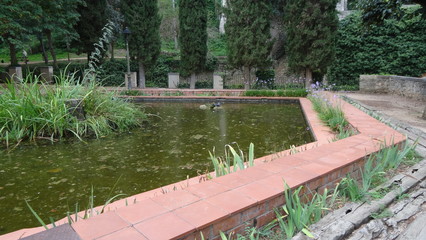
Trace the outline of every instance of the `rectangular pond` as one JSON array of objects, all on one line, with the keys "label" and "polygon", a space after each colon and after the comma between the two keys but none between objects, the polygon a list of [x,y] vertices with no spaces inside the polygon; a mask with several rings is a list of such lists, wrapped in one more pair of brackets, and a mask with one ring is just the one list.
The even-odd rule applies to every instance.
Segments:
[{"label": "rectangular pond", "polygon": [[292,145],[301,145],[314,140],[304,118],[303,113],[298,102],[269,101],[257,103],[251,102],[221,102],[221,107],[210,109],[211,101],[203,102],[186,101],[182,102],[143,102],[143,107],[147,113],[152,114],[149,121],[141,128],[128,133],[92,140],[67,142],[21,146],[9,153],[2,151],[0,157],[0,235],[23,228],[38,226],[38,223],[25,204],[26,199],[47,223],[52,216],[55,220],[65,217],[68,210],[73,212],[77,202],[83,210],[87,205],[92,185],[94,190],[95,205],[102,205],[109,198],[122,192],[129,196],[202,174],[213,169],[208,153],[214,149],[217,156],[223,155],[224,145],[237,143],[244,152],[248,151],[249,144],[253,142],[255,146],[255,158],[287,149]]}]

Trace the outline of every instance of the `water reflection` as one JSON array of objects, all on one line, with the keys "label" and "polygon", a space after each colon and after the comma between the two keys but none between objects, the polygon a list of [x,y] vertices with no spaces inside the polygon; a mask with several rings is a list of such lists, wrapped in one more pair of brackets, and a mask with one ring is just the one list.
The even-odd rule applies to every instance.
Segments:
[{"label": "water reflection", "polygon": [[[207,153],[215,147],[217,155],[222,153],[224,145],[236,141],[245,152],[252,141],[255,145],[255,155],[258,157],[287,148],[291,145],[299,145],[312,141],[298,104],[241,104],[226,103],[219,109],[209,109],[203,110],[199,108],[200,103],[147,103],[145,109],[150,113],[155,115],[145,127],[123,134],[84,142],[76,142],[22,146],[10,153],[2,152],[0,158],[0,234],[26,227],[38,226],[37,222],[25,205],[24,199],[29,200],[32,207],[49,223],[48,217],[62,218],[67,210],[73,211],[77,202],[84,208],[88,202],[91,186],[95,188],[95,203],[102,204],[110,196],[120,193],[132,195],[194,176],[211,168]],[[111,192],[111,188],[120,179],[115,190]]]}]

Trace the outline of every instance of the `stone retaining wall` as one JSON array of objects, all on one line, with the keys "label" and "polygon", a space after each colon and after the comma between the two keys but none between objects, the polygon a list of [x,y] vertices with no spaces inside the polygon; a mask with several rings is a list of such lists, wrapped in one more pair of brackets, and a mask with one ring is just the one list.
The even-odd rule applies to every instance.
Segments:
[{"label": "stone retaining wall", "polygon": [[364,92],[383,93],[390,94],[394,94],[415,99],[420,100],[426,101],[426,78],[420,78],[399,76],[385,75],[360,75],[360,91]]}]

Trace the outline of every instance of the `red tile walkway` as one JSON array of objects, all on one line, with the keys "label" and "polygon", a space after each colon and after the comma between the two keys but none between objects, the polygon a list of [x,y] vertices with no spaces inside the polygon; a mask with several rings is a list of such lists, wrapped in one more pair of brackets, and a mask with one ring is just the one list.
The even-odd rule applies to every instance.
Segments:
[{"label": "red tile walkway", "polygon": [[[307,119],[317,141],[297,148],[301,152],[290,156],[290,150],[257,159],[254,167],[225,176],[206,181],[201,176],[126,198],[130,206],[126,206],[126,200],[121,200],[111,204],[108,208],[108,212],[88,219],[79,221],[71,226],[83,240],[96,239],[189,239],[200,238],[199,232],[210,239],[217,239],[219,231],[243,231],[246,226],[267,224],[274,216],[273,209],[283,204],[284,179],[290,188],[305,185],[314,190],[320,191],[326,188],[333,188],[335,183],[348,174],[356,174],[365,156],[378,150],[382,146],[404,142],[406,137],[367,115],[346,102],[340,102],[350,124],[358,130],[360,134],[335,142],[330,142],[333,136],[329,129],[320,122],[312,108],[309,100],[301,98],[300,101]],[[25,229],[5,235],[0,236],[0,240],[18,239],[22,235],[27,236],[41,229]]]}]

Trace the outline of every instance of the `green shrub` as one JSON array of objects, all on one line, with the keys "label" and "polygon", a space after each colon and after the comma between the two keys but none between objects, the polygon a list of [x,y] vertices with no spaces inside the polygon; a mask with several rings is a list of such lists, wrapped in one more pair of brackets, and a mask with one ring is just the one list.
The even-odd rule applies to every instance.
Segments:
[{"label": "green shrub", "polygon": [[275,96],[275,92],[271,90],[248,90],[244,92],[244,96],[255,97],[266,97]]},{"label": "green shrub", "polygon": [[244,84],[234,84],[232,85],[224,85],[224,89],[244,89]]},{"label": "green shrub", "polygon": [[[165,88],[168,84],[168,73],[171,72],[171,67],[174,63],[173,57],[165,55],[160,55],[156,62],[155,66],[148,68],[146,74],[146,86],[153,87],[161,87]],[[102,79],[102,85],[107,86],[120,86],[124,84],[124,75],[127,71],[127,65],[126,60],[122,59],[107,61],[100,66],[100,79]],[[138,65],[136,61],[131,61],[131,72],[138,72]]]},{"label": "green shrub", "polygon": [[[99,72],[99,78],[103,81],[100,83],[104,86],[123,86],[124,84],[125,78],[125,74],[127,71],[127,64],[125,60],[113,60],[107,61],[100,65]],[[131,71],[134,71],[136,66],[133,66],[136,64],[132,64],[131,69]]]},{"label": "green shrub", "polygon": [[328,80],[330,84],[343,85],[358,86],[359,82],[359,75],[364,74],[387,74],[417,77],[426,72],[426,33],[426,20],[417,16],[409,15],[405,16],[401,21],[393,20],[386,20],[382,26],[371,26],[370,30],[363,27],[360,13],[354,13],[341,21],[336,42],[336,60],[330,68],[328,74]]},{"label": "green shrub", "polygon": [[[195,85],[195,88],[198,89],[212,89],[213,87],[213,82],[209,81],[197,81]],[[188,83],[179,83],[178,86],[178,88],[190,88],[190,84]]]},{"label": "green shrub", "polygon": [[287,89],[285,90],[276,90],[278,91],[270,90],[248,90],[244,92],[244,96],[255,97],[272,97],[276,96],[283,97],[306,97],[308,93],[307,93],[305,89]]},{"label": "green shrub", "polygon": [[275,89],[275,83],[274,85],[275,75],[275,71],[273,70],[259,70],[257,71],[256,72],[256,81],[253,87],[255,89]]}]

